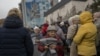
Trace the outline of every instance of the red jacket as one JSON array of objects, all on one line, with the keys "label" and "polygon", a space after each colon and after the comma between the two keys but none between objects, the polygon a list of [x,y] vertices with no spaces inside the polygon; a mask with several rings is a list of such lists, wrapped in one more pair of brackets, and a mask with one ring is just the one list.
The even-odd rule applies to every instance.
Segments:
[{"label": "red jacket", "polygon": [[[64,56],[64,54],[63,45],[58,45],[57,44],[56,49],[58,56]],[[38,45],[38,49],[40,52],[44,52],[45,50],[44,46],[40,44]],[[58,37],[55,38],[59,41],[61,39]],[[47,36],[44,38],[49,38]]]},{"label": "red jacket", "polygon": [[46,32],[49,25],[46,23],[44,25],[43,23],[42,31],[41,31],[44,37],[46,34]]}]

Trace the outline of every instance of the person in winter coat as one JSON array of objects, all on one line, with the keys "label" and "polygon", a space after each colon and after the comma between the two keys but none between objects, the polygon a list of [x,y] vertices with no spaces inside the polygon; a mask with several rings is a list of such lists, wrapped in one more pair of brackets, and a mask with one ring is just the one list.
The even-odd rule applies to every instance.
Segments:
[{"label": "person in winter coat", "polygon": [[67,38],[67,42],[69,46],[70,50],[70,56],[78,56],[76,47],[78,46],[73,42],[73,39],[77,32],[80,25],[79,26],[80,18],[79,20],[79,15],[76,15],[74,16],[70,18],[69,17],[69,21],[68,19],[70,25],[68,29]]},{"label": "person in winter coat", "polygon": [[96,26],[98,31],[97,32],[96,44],[97,48],[97,56],[100,56],[100,37],[99,39],[100,35],[100,12],[96,12],[95,14],[94,12],[94,23]]},{"label": "person in winter coat", "polygon": [[97,13],[94,13],[93,17],[94,15],[94,22],[98,30],[99,28],[100,30],[100,12],[95,12]]},{"label": "person in winter coat", "polygon": [[8,14],[10,13],[11,14],[7,16],[4,22],[4,24],[2,28],[0,28],[0,56],[33,56],[33,45],[30,34],[29,33],[27,29],[23,27],[23,23],[21,19],[17,13],[16,15],[16,10],[12,9],[11,10]]},{"label": "person in winter coat", "polygon": [[57,30],[57,34],[60,38],[60,39],[64,40],[65,38],[64,34],[62,30],[59,25],[59,22],[55,22],[51,24],[51,25],[55,26]]},{"label": "person in winter coat", "polygon": [[63,32],[62,35],[63,35],[62,38],[63,36],[62,42],[63,40],[64,49],[64,53],[67,54],[68,54],[69,50],[68,45],[66,42],[66,38],[65,37],[67,36],[68,28],[69,26],[68,21],[64,21],[66,22],[61,22],[60,24],[60,28],[61,28]]},{"label": "person in winter coat", "polygon": [[60,40],[65,40],[65,38],[64,34],[62,30],[58,24],[59,23],[55,23],[54,26],[55,26],[57,30],[57,35],[62,39]]},{"label": "person in winter coat", "polygon": [[34,34],[33,32],[32,37],[34,44],[38,43],[39,41],[43,36],[41,32],[40,33],[40,28],[36,26],[34,28]]},{"label": "person in winter coat", "polygon": [[64,45],[66,40],[63,32],[59,25],[59,22],[55,22],[52,24],[50,25],[54,25],[56,27],[57,31],[57,35],[59,36],[63,43],[63,46],[66,46]]},{"label": "person in winter coat", "polygon": [[42,33],[40,33],[40,31],[39,27],[35,26],[34,29],[34,34],[32,35],[32,39],[34,46],[34,55],[32,56],[40,56],[41,53],[38,51],[38,44],[40,39],[43,38]]},{"label": "person in winter coat", "polygon": [[96,56],[96,44],[95,43],[97,34],[97,30],[95,25],[93,24],[93,20],[92,13],[88,12],[89,11],[85,11],[80,14],[80,19],[81,25],[76,35],[73,40],[77,45],[78,53],[79,56]]},{"label": "person in winter coat", "polygon": [[[93,17],[94,15],[94,24],[96,25],[98,32],[97,32],[99,37],[100,33],[100,12],[95,12],[97,13],[94,13]],[[97,37],[97,47],[99,44],[100,38]]]},{"label": "person in winter coat", "polygon": [[49,25],[47,24],[49,23],[44,23],[46,24],[43,24],[41,31],[43,36],[47,35],[46,34],[46,31]]},{"label": "person in winter coat", "polygon": [[62,30],[65,36],[66,36],[68,29],[69,26],[67,20],[66,22],[62,22],[60,23],[60,27]]},{"label": "person in winter coat", "polygon": [[[64,56],[64,52],[63,52],[63,46],[59,37],[56,34],[57,31],[55,26],[49,26],[47,30],[47,35],[45,36],[45,38],[54,38],[57,39],[57,44],[51,44],[48,46],[48,45],[42,45],[42,44],[39,44],[38,49],[39,49],[39,51],[43,53],[41,56]],[[50,48],[50,49],[54,49],[50,52],[47,51]],[[52,53],[55,53],[55,54],[52,54]],[[56,53],[55,53],[56,52]]]}]

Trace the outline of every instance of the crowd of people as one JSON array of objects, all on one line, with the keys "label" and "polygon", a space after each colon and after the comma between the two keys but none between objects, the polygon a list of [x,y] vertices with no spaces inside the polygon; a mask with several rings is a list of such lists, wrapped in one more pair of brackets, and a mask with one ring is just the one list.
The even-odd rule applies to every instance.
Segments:
[{"label": "crowd of people", "polygon": [[[39,27],[40,26],[35,26],[34,28],[30,30],[30,29],[24,27],[23,24],[22,17],[21,17],[18,9],[17,8],[13,8],[8,12],[8,16],[6,17],[2,27],[0,29],[0,56],[67,56],[65,55],[70,56],[100,56],[100,37],[99,39],[100,33],[100,12],[92,13],[88,11],[84,11],[79,14],[80,15],[75,15],[69,18],[68,21],[64,21],[60,20],[56,22],[52,22],[51,24],[48,24],[48,22],[45,23]],[[62,17],[59,17],[59,19],[62,19]]]}]

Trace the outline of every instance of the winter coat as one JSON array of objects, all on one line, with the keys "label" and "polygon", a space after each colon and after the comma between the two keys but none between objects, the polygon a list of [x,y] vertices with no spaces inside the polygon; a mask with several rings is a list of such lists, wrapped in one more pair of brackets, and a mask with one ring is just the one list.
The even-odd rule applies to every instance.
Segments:
[{"label": "winter coat", "polygon": [[98,32],[97,33],[96,44],[97,48],[100,44],[100,37],[99,39],[100,35],[100,18],[97,18],[94,23],[96,25]]},{"label": "winter coat", "polygon": [[59,26],[56,26],[57,30],[57,35],[63,40],[65,40],[65,38],[64,34],[62,30]]},{"label": "winter coat", "polygon": [[46,23],[44,25],[43,23],[42,30],[41,31],[43,36],[47,35],[46,34],[47,29],[49,25]]},{"label": "winter coat", "polygon": [[[79,27],[79,25],[74,25],[76,24],[69,26],[67,36],[67,43],[69,40],[73,40],[75,34],[76,34]],[[73,42],[69,42],[68,44],[70,47],[70,56],[78,56],[77,49],[77,45],[72,41]]]},{"label": "winter coat", "polygon": [[42,33],[37,34],[33,33],[31,36],[33,39],[34,37],[34,41],[36,39],[40,40],[42,37],[43,39],[43,37]]},{"label": "winter coat", "polygon": [[92,21],[93,21],[92,14],[90,12],[86,11],[84,12],[80,15],[80,20],[82,25],[80,27],[76,35],[73,40],[77,45],[78,51],[79,56],[80,55],[87,56],[91,56],[96,55],[96,47],[95,43],[97,32],[96,26],[94,25]]},{"label": "winter coat", "polygon": [[98,33],[97,31],[97,34],[96,42],[97,52],[97,56],[100,56],[100,12],[96,12],[95,14],[94,12],[94,24],[96,25]]},{"label": "winter coat", "polygon": [[68,27],[67,39],[73,39],[74,38],[73,34],[74,35],[79,27],[80,26],[75,24]]},{"label": "winter coat", "polygon": [[[57,56],[64,56],[63,47],[61,44],[62,43],[58,43],[55,50],[56,50],[57,54]],[[45,53],[46,51],[44,47],[44,45],[40,44],[39,43],[38,49],[40,52]],[[59,37],[56,37],[56,38],[58,42],[61,41]],[[47,38],[48,38],[48,36],[44,37]],[[48,51],[50,55],[51,55],[49,51]],[[55,54],[54,56],[56,56]],[[48,56],[49,56],[49,55],[48,54]]]},{"label": "winter coat", "polygon": [[[67,37],[67,42],[70,48],[70,56],[78,56],[77,50],[77,46],[73,41],[73,39],[77,32],[79,28],[80,24],[73,24],[73,20],[77,20],[78,21],[79,20],[79,16],[77,15],[74,16],[70,18],[69,19],[68,21],[70,25],[68,28]],[[76,18],[76,16],[77,16],[77,17]]]},{"label": "winter coat", "polygon": [[64,23],[64,25],[60,26],[64,34],[67,34],[68,29],[68,25],[67,27]]},{"label": "winter coat", "polygon": [[100,18],[99,18],[95,20],[94,24],[96,25],[97,29],[100,29]]},{"label": "winter coat", "polygon": [[30,34],[29,33],[27,29],[23,27],[21,19],[17,16],[13,15],[12,16],[8,16],[5,20],[4,24],[2,28],[0,28],[0,56],[33,56],[33,45]]},{"label": "winter coat", "polygon": [[41,52],[38,51],[38,43],[36,43],[36,39],[39,40],[44,37],[42,35],[41,33],[37,34],[33,33],[35,34],[32,34],[32,39],[34,46],[34,55],[32,56],[40,56]]}]

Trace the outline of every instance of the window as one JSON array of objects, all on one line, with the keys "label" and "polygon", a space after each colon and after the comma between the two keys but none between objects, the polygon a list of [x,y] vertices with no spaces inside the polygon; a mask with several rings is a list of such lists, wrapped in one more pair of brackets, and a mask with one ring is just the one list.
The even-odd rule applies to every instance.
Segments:
[{"label": "window", "polygon": [[44,10],[47,8],[43,7],[43,11]]},{"label": "window", "polygon": [[42,4],[45,4],[45,2],[42,2]]},{"label": "window", "polygon": [[48,3],[46,6],[49,7],[50,7]]}]

